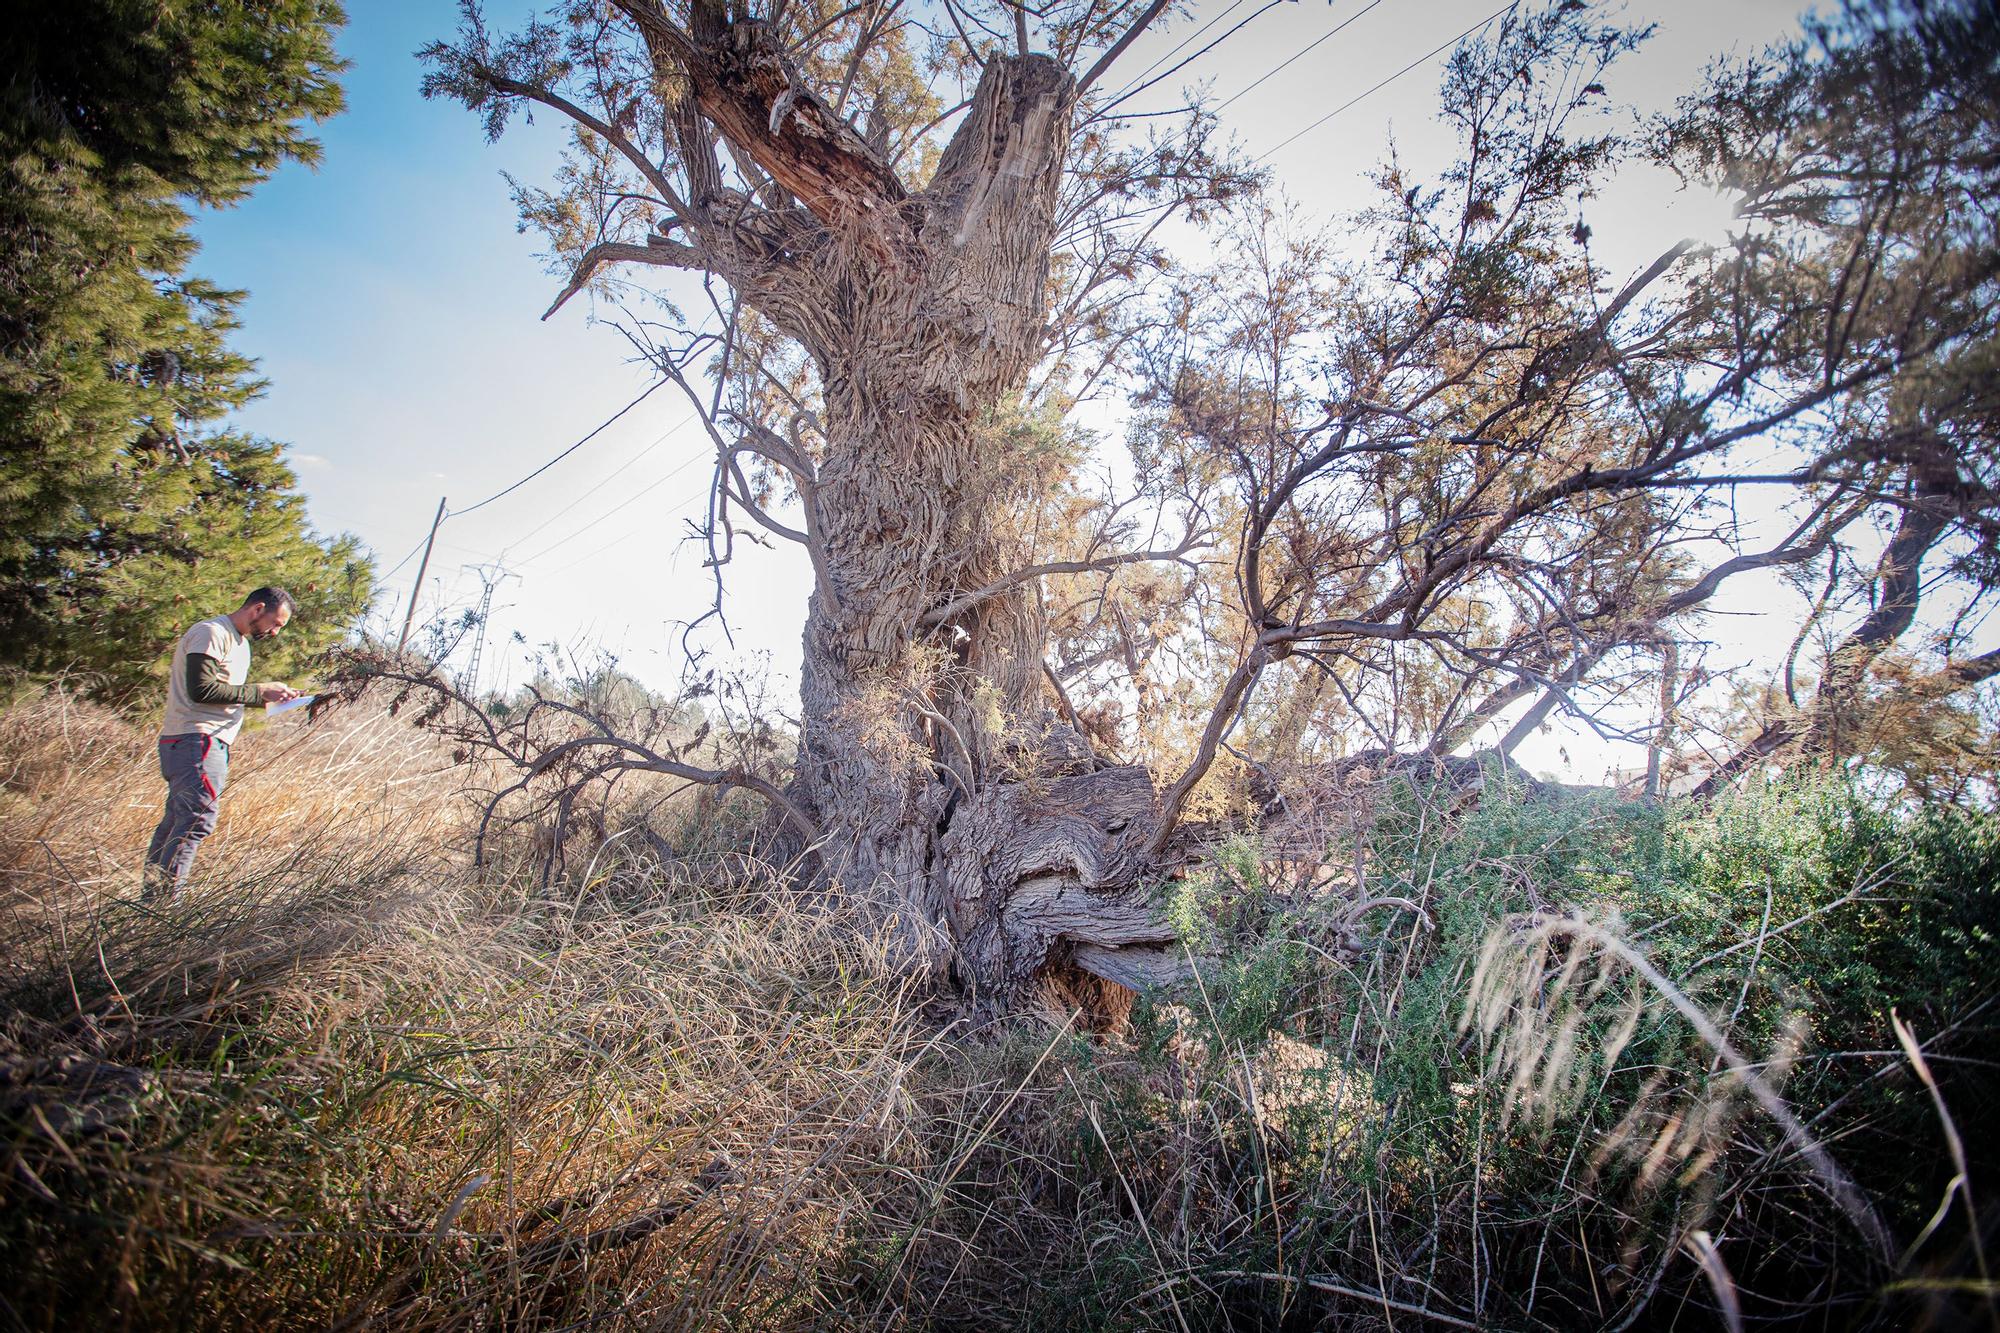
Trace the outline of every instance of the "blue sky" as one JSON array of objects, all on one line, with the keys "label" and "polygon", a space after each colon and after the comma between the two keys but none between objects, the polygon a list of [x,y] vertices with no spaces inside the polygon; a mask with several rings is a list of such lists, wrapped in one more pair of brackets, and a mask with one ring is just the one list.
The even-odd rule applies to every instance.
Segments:
[{"label": "blue sky", "polygon": [[[259,360],[271,390],[241,415],[244,427],[289,443],[317,528],[360,535],[390,568],[420,540],[441,495],[462,507],[507,485],[611,414],[650,381],[615,330],[591,323],[585,298],[539,322],[559,283],[541,269],[535,237],[518,233],[503,170],[540,183],[555,166],[561,138],[554,124],[515,125],[497,145],[486,144],[478,119],[454,103],[423,101],[415,50],[457,27],[451,0],[349,0],[350,22],[340,38],[349,110],[320,128],[325,157],[318,172],[288,166],[239,207],[200,218],[198,272],[249,292],[237,345]],[[705,491],[707,446],[669,386],[523,491],[445,526],[419,605],[422,614],[474,604],[480,583],[469,567],[505,555],[520,575],[498,594],[487,684],[523,678],[523,651],[510,637],[612,651],[641,676],[666,681],[679,665],[679,623],[705,611],[713,590],[683,527]],[[1497,0],[1389,0],[1361,13],[1365,0],[1305,0],[1273,11],[1149,95],[1165,107],[1181,84],[1205,78],[1226,98],[1352,15],[1355,22],[1228,106],[1223,123],[1254,153],[1277,144],[1490,13]],[[1313,214],[1332,217],[1365,201],[1364,175],[1394,136],[1407,161],[1436,166],[1450,147],[1433,118],[1439,61],[1431,60],[1298,138],[1271,158],[1285,189]],[[1616,73],[1612,99],[1661,107],[1716,53],[1754,48],[1794,26],[1791,3],[1701,0],[1681,5],[1633,5],[1628,15],[1662,23],[1654,40]],[[808,576],[794,553],[752,551],[731,571],[729,608],[740,654],[767,652],[780,679],[795,668]],[[1634,177],[1592,208],[1595,243],[1617,269],[1641,267],[1703,203],[1674,214],[1671,181]],[[1619,757],[1565,729],[1533,744],[1524,761],[1587,776]],[[1129,78],[1229,6],[1227,0],[1202,0],[1189,21],[1135,45],[1122,66]],[[1720,628],[1745,661],[1764,655],[1785,630],[1757,616],[1733,615]],[[388,581],[389,598],[408,596],[414,559]],[[496,29],[525,5],[490,6]],[[1566,743],[1588,757],[1559,762]]]},{"label": "blue sky", "polygon": [[[347,112],[321,128],[325,160],[317,172],[287,167],[242,206],[202,219],[202,270],[249,293],[240,345],[258,359],[273,388],[242,418],[248,427],[289,443],[318,527],[360,534],[390,566],[420,538],[441,494],[464,506],[495,490],[636,394],[651,377],[628,362],[615,332],[586,326],[582,304],[559,321],[538,322],[552,289],[535,258],[534,239],[518,234],[501,169],[530,172],[545,168],[560,144],[552,125],[519,126],[497,149],[486,144],[477,120],[455,104],[422,100],[415,50],[456,26],[451,4],[357,3],[339,45],[349,61]],[[426,598],[463,601],[462,564],[486,560],[683,415],[660,393],[540,485],[444,529]],[[692,437],[661,448],[622,475],[642,486],[701,446]],[[575,630],[613,609],[608,598],[561,599],[588,611]],[[551,556],[588,554],[594,544],[587,534]],[[701,489],[692,467],[670,503]],[[572,627],[537,620],[538,638]],[[537,550],[572,530],[552,525]],[[595,511],[580,506],[572,518],[583,525]],[[397,575],[407,589],[413,561]]]}]

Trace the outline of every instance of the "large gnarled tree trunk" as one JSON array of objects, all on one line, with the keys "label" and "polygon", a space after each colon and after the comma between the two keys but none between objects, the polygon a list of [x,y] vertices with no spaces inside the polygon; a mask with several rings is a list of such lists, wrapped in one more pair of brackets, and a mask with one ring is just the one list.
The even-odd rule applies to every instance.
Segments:
[{"label": "large gnarled tree trunk", "polygon": [[700,261],[730,277],[746,300],[799,342],[815,361],[823,397],[824,460],[800,485],[818,577],[803,638],[802,737],[792,797],[821,829],[815,857],[829,881],[883,903],[913,964],[941,971],[953,963],[987,1008],[1009,1004],[1050,960],[1166,938],[1144,905],[1138,851],[1152,830],[1153,786],[1142,769],[1095,771],[1086,744],[1058,720],[1044,683],[1044,620],[1030,583],[1009,581],[1033,557],[1016,533],[1010,466],[994,417],[1021,393],[1045,346],[1050,264],[1077,84],[1052,57],[1030,54],[992,59],[927,188],[909,194],[868,145],[795,82],[762,26],[701,9],[688,36],[647,26],[661,59],[689,72],[699,113],[806,208],[765,217],[763,232],[718,220],[742,204],[718,188],[687,203],[712,223]]}]

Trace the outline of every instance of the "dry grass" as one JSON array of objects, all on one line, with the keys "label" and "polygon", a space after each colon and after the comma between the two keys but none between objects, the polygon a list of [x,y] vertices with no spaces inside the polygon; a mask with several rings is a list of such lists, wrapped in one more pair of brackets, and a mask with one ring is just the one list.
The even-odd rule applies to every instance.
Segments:
[{"label": "dry grass", "polygon": [[[253,883],[363,852],[384,860],[411,857],[450,841],[462,815],[464,776],[441,747],[384,712],[338,714],[324,724],[308,727],[297,716],[245,734],[234,749],[221,820],[199,855],[200,879],[212,884]],[[95,900],[136,890],[144,850],[160,815],[164,793],[153,735],[107,710],[52,689],[0,712],[0,872],[8,876],[9,900],[50,906],[50,892]]]},{"label": "dry grass", "polygon": [[[1604,1099],[1609,1073],[1575,1086],[1573,1052],[1600,1051],[1559,1005],[1534,1004],[1622,974],[1515,951],[1517,983],[1500,987],[1502,953],[1440,942],[1466,883],[1448,884],[1431,843],[1399,881],[1381,853],[1369,861],[1367,929],[1345,899],[1249,912],[1265,935],[1204,973],[1179,1007],[1143,1010],[1123,1034],[1088,1035],[1056,1013],[973,1034],[938,997],[915,993],[861,919],[787,891],[779,874],[717,838],[711,811],[626,791],[549,878],[545,830],[511,827],[484,874],[469,865],[469,829],[492,777],[392,716],[360,710],[247,735],[192,890],[166,907],[133,902],[138,860],[158,809],[151,740],[113,716],[53,693],[1,712],[0,1012],[0,1326],[23,1328],[1067,1328],[1596,1326],[1663,1309],[1730,1309],[1743,1233],[1644,1216],[1634,1194],[1597,1198],[1615,1108],[1561,1108]],[[1734,1164],[1770,1146],[1734,1115],[1699,1146]],[[1463,864],[1533,883],[1541,851]],[[1765,1192],[1786,1207],[1817,1206],[1767,1161]],[[1475,978],[1493,1005],[1464,1038],[1457,1027]],[[1426,1101],[1410,1065],[1426,1066],[1446,1080]],[[1473,1049],[1481,1032],[1512,1060]]]},{"label": "dry grass", "polygon": [[820,1313],[810,1280],[885,1172],[907,1155],[905,1079],[922,1040],[913,1009],[866,936],[834,914],[804,915],[754,887],[703,884],[624,862],[546,895],[473,880],[462,863],[462,775],[408,730],[381,716],[350,716],[307,734],[280,727],[247,738],[193,888],[161,909],[125,901],[153,814],[146,745],[111,717],[54,696],[4,720],[16,768],[0,833],[7,879],[4,1074],[9,1125],[7,1267],[32,1277],[0,1296],[10,1323],[53,1328],[85,1313],[142,1326],[476,1326],[492,1321],[558,1324],[617,1311],[688,1326],[721,1309],[757,1324],[813,1326]]}]

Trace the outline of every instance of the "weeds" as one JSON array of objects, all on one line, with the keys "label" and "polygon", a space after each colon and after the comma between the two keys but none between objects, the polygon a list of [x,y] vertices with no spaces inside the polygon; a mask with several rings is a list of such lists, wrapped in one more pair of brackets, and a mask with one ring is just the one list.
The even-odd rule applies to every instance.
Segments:
[{"label": "weeds", "polygon": [[[392,718],[362,711],[250,735],[192,891],[157,910],[128,900],[157,795],[148,743],[115,719],[51,694],[0,714],[11,770],[0,792],[5,1017],[0,1022],[0,1251],[7,1325],[196,1328],[910,1327],[1091,1329],[1732,1326],[1775,1320],[1946,1327],[1992,1308],[1978,1204],[1994,1197],[1992,1037],[2000,834],[1989,819],[1885,813],[1834,787],[1798,786],[1691,811],[1493,791],[1473,810],[1448,810],[1404,782],[1311,849],[1245,839],[1164,896],[1195,970],[1179,992],[1142,999],[1121,1031],[1090,1035],[1058,1013],[973,1033],[909,982],[839,903],[806,902],[722,835],[714,807],[635,790],[553,874],[529,825],[475,874],[468,837],[491,780]],[[1901,1249],[1884,1259],[1855,1217],[1872,1212]]]}]

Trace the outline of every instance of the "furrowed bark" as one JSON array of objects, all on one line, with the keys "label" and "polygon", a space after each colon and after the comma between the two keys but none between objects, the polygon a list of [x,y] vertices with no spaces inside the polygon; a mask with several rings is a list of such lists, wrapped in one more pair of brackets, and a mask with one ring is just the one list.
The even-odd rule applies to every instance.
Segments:
[{"label": "furrowed bark", "polygon": [[[809,210],[821,232],[801,252],[813,292],[741,290],[798,336],[818,368],[826,446],[803,500],[818,574],[803,637],[801,744],[790,798],[822,832],[814,852],[827,881],[878,901],[911,965],[942,974],[952,962],[982,1005],[1005,1006],[1056,955],[1076,944],[1116,948],[1161,934],[1137,899],[1090,897],[1138,880],[1126,843],[1091,822],[1100,808],[1129,809],[1127,829],[1149,828],[1150,781],[1098,775],[1086,744],[1060,716],[1043,680],[1046,626],[1030,580],[1013,577],[1035,563],[1024,542],[1012,536],[990,419],[1023,389],[1042,348],[1061,168],[1067,152],[1074,81],[1053,59],[1033,54],[992,60],[926,191],[910,195],[868,145],[792,78],[766,31],[702,7],[685,34],[638,5],[629,6],[659,59],[685,71],[700,112],[735,155],[752,161]],[[1033,797],[1021,778],[1081,784]],[[781,318],[816,301],[815,319]]]}]

